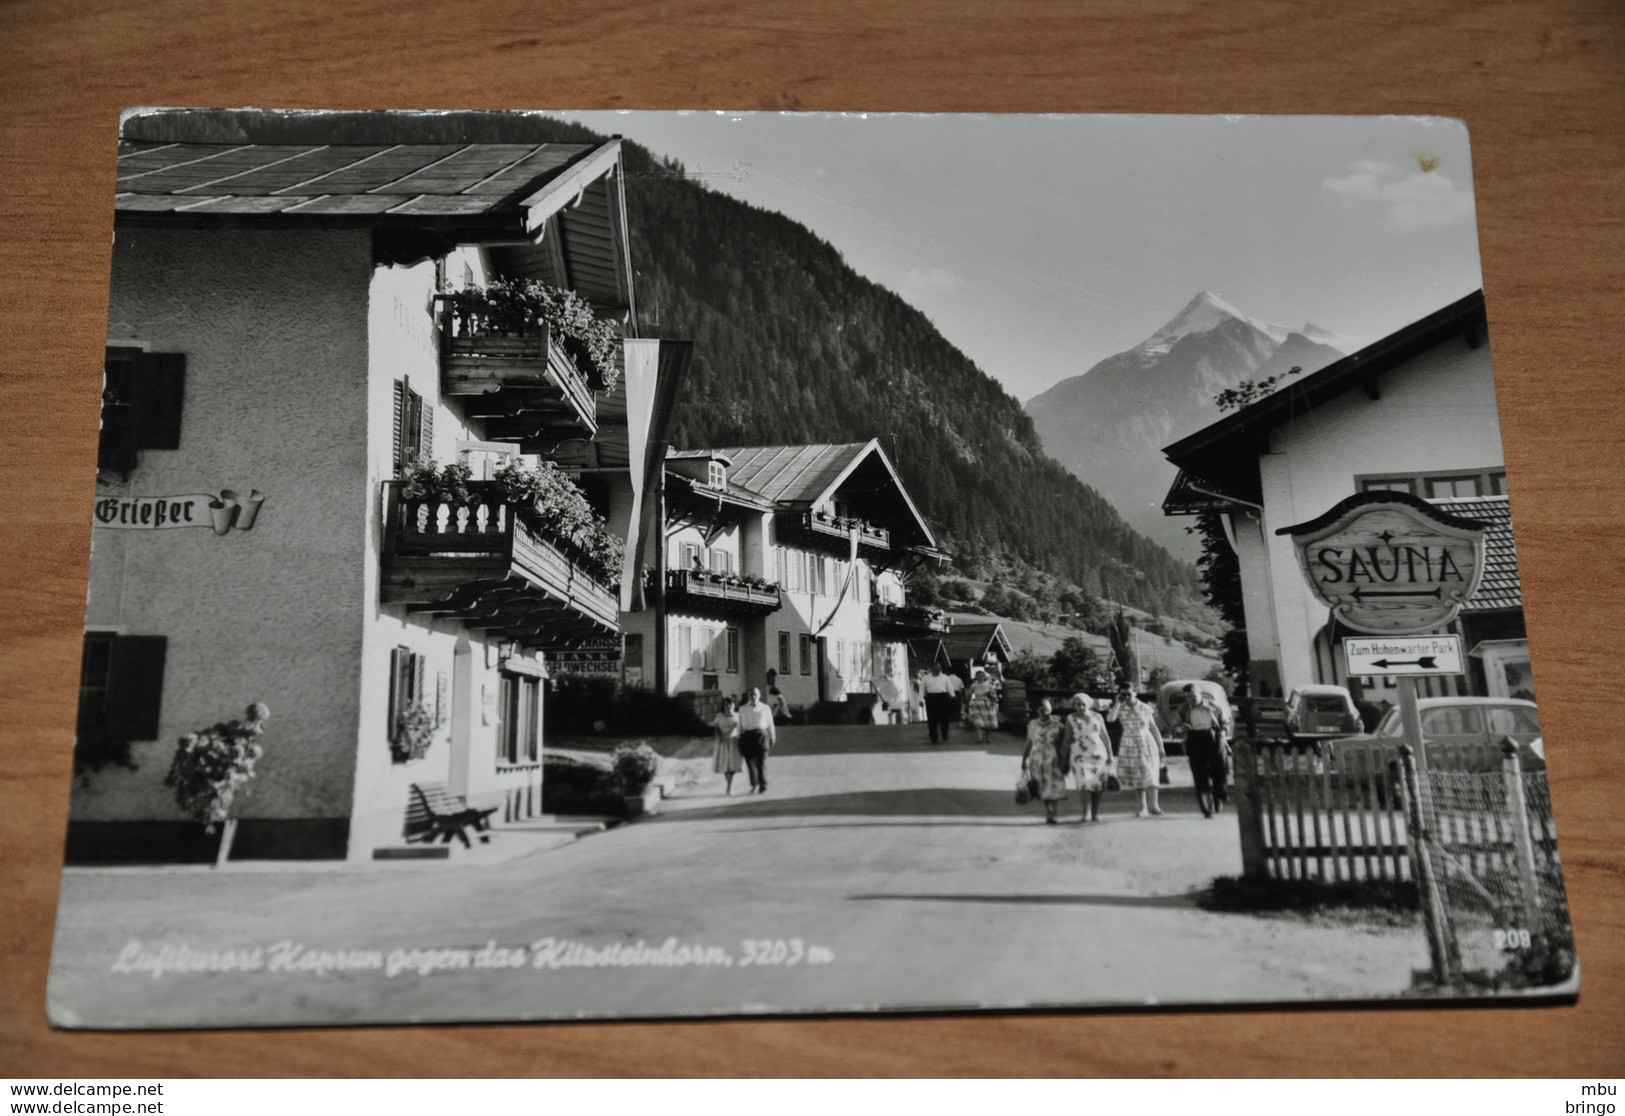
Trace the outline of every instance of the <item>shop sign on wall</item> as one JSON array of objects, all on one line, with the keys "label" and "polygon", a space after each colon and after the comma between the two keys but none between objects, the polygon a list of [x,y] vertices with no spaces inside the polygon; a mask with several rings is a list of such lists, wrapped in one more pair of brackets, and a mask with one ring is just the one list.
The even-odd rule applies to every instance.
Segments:
[{"label": "shop sign on wall", "polygon": [[222,536],[234,530],[251,530],[266,496],[254,489],[246,497],[226,488],[217,495],[203,494],[154,497],[102,497],[95,502],[93,526],[102,528],[148,530],[196,527],[209,529]]},{"label": "shop sign on wall", "polygon": [[558,673],[620,677],[623,661],[621,636],[617,634],[589,638],[570,650],[555,652],[548,652],[546,658],[549,668]]},{"label": "shop sign on wall", "polygon": [[1292,535],[1301,569],[1316,596],[1330,607],[1336,620],[1357,631],[1379,634],[1425,633],[1447,625],[1476,590],[1483,572],[1485,523],[1453,515],[1406,492],[1365,492],[1345,499],[1315,520],[1277,530],[1278,535]]}]

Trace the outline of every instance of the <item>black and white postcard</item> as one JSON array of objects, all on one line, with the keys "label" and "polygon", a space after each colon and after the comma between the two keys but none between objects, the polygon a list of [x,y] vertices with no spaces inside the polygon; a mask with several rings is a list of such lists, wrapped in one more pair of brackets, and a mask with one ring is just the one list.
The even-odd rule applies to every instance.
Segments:
[{"label": "black and white postcard", "polygon": [[1580,978],[1546,773],[1565,743],[1543,738],[1526,628],[1478,256],[1468,134],[1460,120],[1419,117],[958,116],[687,113],[336,113],[132,109],[122,122],[80,703],[48,1011],[61,1028],[180,1028],[1119,1006],[1476,1001],[1573,997]]}]

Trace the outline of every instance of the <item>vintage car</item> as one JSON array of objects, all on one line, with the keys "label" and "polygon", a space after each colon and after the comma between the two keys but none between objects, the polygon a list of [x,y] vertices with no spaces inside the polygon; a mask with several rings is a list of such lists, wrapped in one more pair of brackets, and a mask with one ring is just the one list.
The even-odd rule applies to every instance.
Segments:
[{"label": "vintage car", "polygon": [[[1499,767],[1499,746],[1509,737],[1518,747],[1520,758],[1527,768],[1545,768],[1544,748],[1536,703],[1527,700],[1495,697],[1449,696],[1418,699],[1417,704],[1426,762],[1431,765],[1460,762],[1460,756],[1470,753],[1473,766]],[[1396,760],[1403,735],[1402,710],[1396,706],[1386,711],[1373,733],[1346,737],[1331,744],[1334,767],[1345,772],[1353,769],[1345,756],[1354,750],[1375,751],[1386,762]],[[1491,749],[1460,750],[1460,745],[1489,745]]]},{"label": "vintage car", "polygon": [[1163,684],[1157,693],[1155,711],[1156,723],[1166,745],[1173,746],[1172,750],[1182,752],[1186,731],[1185,712],[1188,702],[1184,688],[1193,685],[1213,698],[1225,716],[1227,724],[1233,728],[1235,720],[1227,692],[1221,683],[1204,680],[1177,680]]},{"label": "vintage car", "polygon": [[1362,733],[1363,725],[1351,694],[1345,687],[1335,685],[1313,684],[1295,689],[1288,700],[1286,727],[1289,744],[1314,744]]}]

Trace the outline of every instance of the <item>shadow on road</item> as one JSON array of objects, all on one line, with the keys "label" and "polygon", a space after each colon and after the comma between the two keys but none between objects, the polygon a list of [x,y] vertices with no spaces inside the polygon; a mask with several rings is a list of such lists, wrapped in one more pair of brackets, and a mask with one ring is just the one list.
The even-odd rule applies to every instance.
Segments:
[{"label": "shadow on road", "polygon": [[1179,894],[1152,896],[1080,894],[1074,895],[1056,894],[1034,895],[1008,894],[865,894],[848,896],[852,901],[909,901],[1038,905],[1063,905],[1148,908],[1183,908],[1196,909],[1199,900],[1208,894],[1208,889],[1199,889]]},{"label": "shadow on road", "polygon": [[[1009,823],[1042,822],[1042,808],[1036,804],[1016,806],[1013,791],[943,787],[912,788],[842,792],[836,794],[775,797],[772,789],[764,796],[741,796],[720,799],[714,807],[693,806],[653,816],[646,824],[733,819],[745,820],[790,817],[822,817],[959,818],[1006,819]],[[1170,817],[1195,811],[1192,791],[1165,787],[1161,800]],[[1132,794],[1109,795],[1102,810],[1106,817],[1131,815],[1136,804]],[[1062,815],[1080,810],[1080,793],[1073,790],[1061,804]]]},{"label": "shadow on road", "polygon": [[814,756],[921,752],[944,753],[954,751],[974,751],[1002,755],[1019,756],[1023,750],[1024,738],[1005,732],[994,732],[987,746],[977,745],[974,730],[954,727],[949,744],[931,745],[926,725],[834,725],[780,726],[774,756]]},{"label": "shadow on road", "polygon": [[649,819],[653,822],[681,822],[725,818],[740,819],[819,816],[923,817],[928,816],[968,817],[1017,817],[1031,814],[1033,809],[1015,806],[1012,792],[992,790],[928,787],[884,790],[855,791],[832,794],[775,798],[771,788],[766,795],[737,797],[715,807],[686,808]]}]

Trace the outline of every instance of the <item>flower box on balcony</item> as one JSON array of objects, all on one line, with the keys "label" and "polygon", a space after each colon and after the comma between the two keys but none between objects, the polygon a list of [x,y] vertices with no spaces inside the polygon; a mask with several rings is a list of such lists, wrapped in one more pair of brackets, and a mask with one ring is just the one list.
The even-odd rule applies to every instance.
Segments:
[{"label": "flower box on balcony", "polygon": [[[492,321],[489,304],[479,295],[438,295],[441,304],[442,392],[449,396],[497,398],[470,403],[470,413],[503,420],[505,438],[524,438],[524,429],[572,426],[590,438],[597,430],[594,376],[583,372],[581,359],[572,350],[582,346],[540,320]],[[600,372],[596,377],[600,387],[606,381]]]},{"label": "flower box on balcony", "polygon": [[873,633],[908,638],[920,636],[945,634],[951,627],[951,621],[943,610],[916,605],[896,605],[877,601],[870,608],[871,628]]},{"label": "flower box on balcony", "polygon": [[783,603],[780,586],[762,579],[695,570],[668,570],[666,574],[667,607],[674,609],[707,614],[742,615],[763,615],[778,610]]},{"label": "flower box on balcony", "polygon": [[550,537],[522,510],[507,502],[502,487],[494,482],[469,482],[466,503],[439,496],[406,499],[399,482],[386,482],[382,600],[464,621],[472,626],[503,631],[533,647],[563,647],[589,634],[618,631],[618,596],[612,588],[587,572],[570,542]]}]

